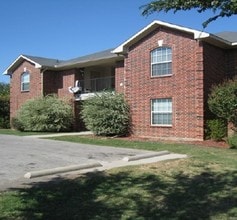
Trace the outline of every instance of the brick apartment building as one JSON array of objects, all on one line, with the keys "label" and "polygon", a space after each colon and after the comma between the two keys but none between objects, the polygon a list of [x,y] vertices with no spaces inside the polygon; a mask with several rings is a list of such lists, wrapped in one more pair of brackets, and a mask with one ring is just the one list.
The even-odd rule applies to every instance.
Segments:
[{"label": "brick apartment building", "polygon": [[[116,48],[65,61],[24,55],[20,55],[7,69],[4,73],[11,76],[11,118],[15,116],[16,112],[26,100],[39,96],[55,93],[61,98],[66,96],[74,102],[81,102],[95,93],[107,89],[115,89],[115,91],[123,93],[130,106],[132,122],[132,134],[136,136],[194,140],[203,140],[205,136],[205,122],[212,117],[208,109],[207,101],[211,86],[237,75],[237,32],[223,32],[215,35],[160,21],[154,21]],[[75,108],[76,116],[79,110]]]}]

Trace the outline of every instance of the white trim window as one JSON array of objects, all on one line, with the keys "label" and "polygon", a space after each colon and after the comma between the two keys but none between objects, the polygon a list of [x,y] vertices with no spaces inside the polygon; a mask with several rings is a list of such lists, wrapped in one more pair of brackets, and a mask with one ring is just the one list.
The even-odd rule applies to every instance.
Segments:
[{"label": "white trim window", "polygon": [[172,75],[172,48],[168,47],[160,47],[158,48],[157,48],[152,51],[151,52],[151,77],[160,76]]},{"label": "white trim window", "polygon": [[168,126],[172,126],[172,99],[170,98],[161,98],[159,99],[152,99],[151,102],[151,124],[153,125]]},{"label": "white trim window", "polygon": [[21,91],[29,91],[30,80],[30,76],[29,72],[23,72],[21,76]]}]

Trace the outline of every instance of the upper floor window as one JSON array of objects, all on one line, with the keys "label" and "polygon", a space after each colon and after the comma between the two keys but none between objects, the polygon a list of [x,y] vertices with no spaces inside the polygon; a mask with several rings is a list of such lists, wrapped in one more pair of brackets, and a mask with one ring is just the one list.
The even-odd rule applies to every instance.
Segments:
[{"label": "upper floor window", "polygon": [[171,75],[172,73],[172,49],[169,47],[161,47],[157,48],[152,51],[151,52],[151,76],[158,76]]},{"label": "upper floor window", "polygon": [[23,74],[22,72],[21,79],[21,91],[29,91],[30,77],[30,76],[29,72],[24,72]]}]

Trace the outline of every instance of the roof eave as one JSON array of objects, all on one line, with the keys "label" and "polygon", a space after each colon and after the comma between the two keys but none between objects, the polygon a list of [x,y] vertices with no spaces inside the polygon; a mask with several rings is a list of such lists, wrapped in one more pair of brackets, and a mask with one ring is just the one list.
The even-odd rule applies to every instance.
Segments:
[{"label": "roof eave", "polygon": [[23,55],[21,55],[17,57],[14,61],[3,73],[3,75],[12,75],[14,68],[16,68],[16,66],[18,66],[23,60],[27,60],[27,61],[32,63],[36,66],[34,67],[39,69],[42,68],[42,65],[38,63],[37,63],[34,61]]},{"label": "roof eave", "polygon": [[237,42],[231,42],[217,36],[213,34],[209,34],[211,35],[207,38],[203,39],[204,41],[216,46],[217,46],[224,49],[230,49],[234,47],[234,49],[237,45]]},{"label": "roof eave", "polygon": [[112,63],[118,60],[122,59],[124,58],[117,56],[119,57],[112,57],[97,59],[93,60],[89,60],[73,63],[62,65],[57,65],[53,66],[58,70],[72,68],[78,68],[91,66],[100,65],[108,63]]}]

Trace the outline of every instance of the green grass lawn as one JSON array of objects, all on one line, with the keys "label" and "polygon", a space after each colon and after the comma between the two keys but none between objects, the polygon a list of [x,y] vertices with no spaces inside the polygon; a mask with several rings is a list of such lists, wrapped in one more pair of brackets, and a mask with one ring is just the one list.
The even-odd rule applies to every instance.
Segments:
[{"label": "green grass lawn", "polygon": [[159,162],[146,165],[123,167],[104,172],[90,173],[74,179],[61,179],[57,181],[36,185],[31,188],[25,189],[18,189],[0,194],[0,219],[83,219],[214,219],[237,219],[237,150],[209,148],[180,144],[169,144],[154,142],[129,141],[120,139],[84,137],[75,136],[71,137],[58,137],[54,139],[85,143],[144,149],[159,151],[164,150],[180,153],[187,153],[190,157],[187,159]]}]

